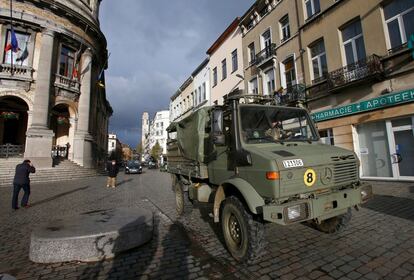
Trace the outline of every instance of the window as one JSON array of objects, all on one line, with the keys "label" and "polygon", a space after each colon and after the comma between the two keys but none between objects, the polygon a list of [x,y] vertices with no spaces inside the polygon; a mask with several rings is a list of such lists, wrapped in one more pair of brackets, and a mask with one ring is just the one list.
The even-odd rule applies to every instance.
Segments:
[{"label": "window", "polygon": [[258,94],[258,87],[257,78],[255,78],[249,81],[249,93],[252,94]]},{"label": "window", "polygon": [[201,87],[202,86],[198,87],[198,95],[199,99],[198,103],[201,103],[202,101],[202,96]]},{"label": "window", "polygon": [[70,78],[72,78],[74,73],[73,70],[74,70],[74,66],[75,52],[67,47],[62,45],[61,48],[60,58],[59,67],[59,75],[64,76]]},{"label": "window", "polygon": [[269,95],[274,93],[275,89],[275,78],[274,69],[271,69],[265,72],[264,81],[264,90],[263,94],[265,95]]},{"label": "window", "polygon": [[271,43],[272,39],[271,41],[271,33],[270,29],[267,29],[261,36],[262,50],[265,49],[270,49]]},{"label": "window", "polygon": [[112,143],[112,148],[116,147],[115,146],[115,143],[113,141]]},{"label": "window", "polygon": [[313,74],[313,79],[317,79],[325,76],[328,72],[327,67],[326,52],[325,54],[324,40],[322,39],[310,46],[310,51],[312,64]]},{"label": "window", "polygon": [[361,23],[359,19],[350,24],[345,27],[342,31],[343,46],[344,48],[346,59],[346,64],[348,65],[356,62],[365,58],[366,57],[363,37]]},{"label": "window", "polygon": [[4,49],[4,60],[3,60],[5,64],[11,64],[13,58],[13,65],[17,65],[28,66],[28,62],[29,52],[29,47],[30,35],[28,34],[18,32],[14,31],[17,41],[18,49],[13,52],[8,46],[11,46],[11,30],[7,30],[6,44]]},{"label": "window", "polygon": [[206,97],[206,85],[205,81],[202,85],[203,99],[204,100],[208,99]]},{"label": "window", "polygon": [[289,19],[288,15],[286,15],[280,20],[281,34],[282,36],[281,41],[283,42],[290,38],[290,30]]},{"label": "window", "polygon": [[252,43],[248,46],[249,62],[251,64],[253,64],[255,62],[256,58],[255,48],[254,43]]},{"label": "window", "polygon": [[320,141],[324,144],[330,145],[334,145],[334,137],[333,130],[331,129],[327,129],[325,130],[320,130],[319,133],[320,137]]},{"label": "window", "polygon": [[226,79],[227,75],[227,69],[226,60],[225,58],[222,62],[222,80]]},{"label": "window", "polygon": [[308,20],[310,18],[315,14],[319,13],[320,11],[320,5],[319,0],[305,0],[305,3],[307,15]]},{"label": "window", "polygon": [[238,70],[238,60],[237,49],[233,51],[232,54],[232,72],[234,72]]},{"label": "window", "polygon": [[195,102],[194,94],[192,91],[191,96],[191,101],[194,107],[196,105]]},{"label": "window", "polygon": [[216,66],[213,70],[213,87],[217,85],[218,76],[217,75],[217,68]]},{"label": "window", "polygon": [[389,40],[391,48],[395,48],[407,43],[410,35],[414,33],[414,2],[411,0],[395,0],[390,3],[384,7],[384,14],[386,23],[388,30]]},{"label": "window", "polygon": [[296,72],[295,68],[294,59],[293,57],[289,57],[283,64],[284,64],[285,72],[286,86],[289,87],[290,87],[296,84]]}]

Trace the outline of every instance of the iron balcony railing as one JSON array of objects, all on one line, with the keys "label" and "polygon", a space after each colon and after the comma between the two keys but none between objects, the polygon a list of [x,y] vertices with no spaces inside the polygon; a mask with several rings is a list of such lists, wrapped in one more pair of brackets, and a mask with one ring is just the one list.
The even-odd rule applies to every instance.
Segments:
[{"label": "iron balcony railing", "polygon": [[351,64],[346,65],[346,66],[329,73],[327,80],[330,88],[341,87],[354,82],[366,79],[366,78],[381,74],[383,73],[383,69],[381,61],[379,56],[375,55],[371,55],[363,59]]},{"label": "iron balcony railing", "polygon": [[0,145],[0,158],[6,158],[18,156],[22,156],[24,152],[23,147],[23,145],[17,145],[7,144],[3,144],[5,145]]},{"label": "iron balcony railing", "polygon": [[408,50],[408,43],[403,43],[405,44],[400,45],[388,50],[388,54],[391,55],[399,52],[403,50]]},{"label": "iron balcony railing", "polygon": [[283,92],[276,93],[275,97],[277,105],[281,105],[283,106],[287,105],[296,104],[295,105],[300,102],[304,102],[306,99],[306,89],[305,85],[301,84],[295,84],[297,85],[292,85],[283,90]]},{"label": "iron balcony railing", "polygon": [[256,55],[256,59],[254,60],[254,64],[257,66],[259,66],[265,62],[276,56],[276,44],[272,43],[272,44],[266,47]]}]

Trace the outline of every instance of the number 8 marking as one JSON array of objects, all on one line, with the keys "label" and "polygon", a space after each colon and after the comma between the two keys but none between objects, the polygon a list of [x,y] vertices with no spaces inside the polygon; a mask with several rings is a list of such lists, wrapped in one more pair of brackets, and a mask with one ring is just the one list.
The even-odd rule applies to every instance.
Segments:
[{"label": "number 8 marking", "polygon": [[304,181],[305,185],[309,187],[313,186],[316,181],[316,172],[312,169],[307,169],[304,175]]}]

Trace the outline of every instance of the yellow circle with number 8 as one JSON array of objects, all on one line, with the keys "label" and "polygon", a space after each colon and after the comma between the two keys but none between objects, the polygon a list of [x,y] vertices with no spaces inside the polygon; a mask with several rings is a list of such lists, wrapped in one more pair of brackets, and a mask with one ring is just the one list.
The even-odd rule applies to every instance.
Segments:
[{"label": "yellow circle with number 8", "polygon": [[306,186],[311,187],[313,186],[316,181],[316,172],[312,169],[307,169],[304,175],[304,182]]}]

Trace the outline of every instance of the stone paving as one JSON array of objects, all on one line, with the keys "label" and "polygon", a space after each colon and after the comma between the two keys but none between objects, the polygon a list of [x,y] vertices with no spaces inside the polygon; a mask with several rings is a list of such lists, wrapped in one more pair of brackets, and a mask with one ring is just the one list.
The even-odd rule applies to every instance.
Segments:
[{"label": "stone paving", "polygon": [[[118,179],[120,186],[116,189],[105,189],[105,177],[61,183],[32,185],[31,208],[12,212],[10,203],[11,195],[11,188],[0,188],[0,273],[6,273],[14,276],[18,279],[414,279],[414,185],[399,185],[388,183],[378,184],[376,197],[358,212],[354,210],[350,226],[343,233],[332,235],[323,234],[304,224],[299,224],[286,227],[268,224],[266,228],[267,247],[262,258],[257,264],[248,266],[237,264],[226,251],[219,224],[214,224],[210,216],[211,208],[207,205],[196,205],[191,214],[183,218],[178,218],[175,213],[174,196],[171,189],[170,175],[156,170],[147,170],[141,175],[120,175]],[[117,207],[145,207],[155,213],[155,233],[152,241],[143,246],[118,255],[114,259],[93,263],[81,263],[75,262],[46,265],[30,263],[28,256],[31,230],[40,223],[58,218],[95,210],[116,208]]]}]

